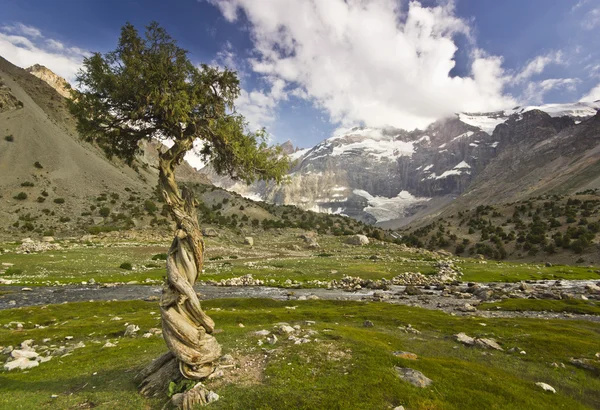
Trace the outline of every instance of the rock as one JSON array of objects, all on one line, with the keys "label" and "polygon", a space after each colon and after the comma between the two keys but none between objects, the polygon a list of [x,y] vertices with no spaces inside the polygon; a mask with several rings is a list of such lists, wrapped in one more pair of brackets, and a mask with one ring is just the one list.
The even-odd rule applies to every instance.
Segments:
[{"label": "rock", "polygon": [[281,334],[289,334],[294,332],[295,330],[294,328],[288,325],[280,325],[278,328],[278,332]]},{"label": "rock", "polygon": [[55,241],[54,237],[50,236],[43,236],[42,238],[42,242],[44,242],[48,243],[53,242]]},{"label": "rock", "polygon": [[149,333],[145,333],[141,336],[144,338],[149,338],[153,336],[153,334],[148,332]]},{"label": "rock", "polygon": [[408,382],[417,387],[424,388],[432,384],[432,380],[428,378],[422,373],[416,370],[408,368],[397,367],[395,369],[399,377],[403,380]]},{"label": "rock", "polygon": [[34,359],[40,355],[36,352],[32,350],[14,350],[11,352],[11,356],[16,359],[23,358],[30,359]]},{"label": "rock", "polygon": [[218,237],[219,235],[215,228],[202,228],[202,235],[206,237]]},{"label": "rock", "polygon": [[598,370],[596,368],[593,364],[592,365],[593,361],[588,359],[584,359],[570,358],[569,362],[576,367],[594,372]]},{"label": "rock", "polygon": [[254,335],[259,336],[268,336],[271,332],[268,330],[265,329],[261,330],[254,332]]},{"label": "rock", "polygon": [[363,323],[363,327],[370,328],[370,327],[374,327],[374,326],[373,322],[369,320],[365,320]]},{"label": "rock", "polygon": [[488,338],[477,338],[479,339],[475,339],[475,343],[480,346],[485,348],[489,348],[501,351],[503,351],[503,349],[494,339]]},{"label": "rock", "polygon": [[422,295],[423,293],[420,289],[415,286],[411,285],[407,286],[404,292],[405,294],[413,296],[414,295]]},{"label": "rock", "polygon": [[33,290],[31,289],[33,288],[25,287],[21,289],[21,291],[26,292],[30,292]]},{"label": "rock", "polygon": [[212,391],[209,391],[206,395],[207,402],[210,403],[218,401],[220,397],[218,394]]},{"label": "rock", "polygon": [[244,240],[244,244],[246,245],[253,246],[254,244],[254,242],[253,237],[245,237]]},{"label": "rock", "polygon": [[34,340],[32,339],[28,339],[24,341],[20,344],[21,349],[27,350],[31,350],[31,345],[33,344]]},{"label": "rock", "polygon": [[528,284],[524,282],[520,282],[518,289],[523,292],[530,292],[533,290],[531,286]]},{"label": "rock", "polygon": [[457,310],[464,312],[476,312],[477,310],[477,308],[468,303],[465,303],[463,306],[458,308]]},{"label": "rock", "polygon": [[88,282],[89,285],[93,285],[97,283],[96,282],[94,278],[91,278]]},{"label": "rock", "polygon": [[272,345],[276,344],[278,340],[277,336],[274,333],[266,338],[267,343],[271,344]]},{"label": "rock", "polygon": [[5,355],[10,354],[13,350],[13,346],[8,346],[4,348],[3,348],[1,352],[0,353]]},{"label": "rock", "polygon": [[554,393],[556,393],[556,390],[551,386],[545,383],[541,382],[537,382],[536,385],[537,386],[541,387],[544,391],[548,391]]},{"label": "rock", "polygon": [[311,249],[320,249],[320,246],[316,240],[312,238],[308,238],[305,242],[306,242],[308,248]]},{"label": "rock", "polygon": [[34,360],[30,360],[24,357],[20,357],[16,359],[8,362],[4,364],[4,369],[10,371],[16,369],[24,370],[32,368],[39,366],[39,362]]},{"label": "rock", "polygon": [[347,244],[359,246],[368,245],[369,243],[369,239],[364,235],[356,234],[358,235],[353,235],[349,237],[346,241]]},{"label": "rock", "polygon": [[108,342],[107,341],[103,347],[104,348],[116,347],[116,344],[114,344],[109,341]]},{"label": "rock", "polygon": [[462,332],[455,335],[454,335],[457,341],[466,345],[472,346],[475,344],[475,340],[474,338],[469,336]]},{"label": "rock", "polygon": [[224,363],[233,363],[234,361],[234,359],[232,355],[230,354],[226,354],[222,356],[220,360]]},{"label": "rock", "polygon": [[392,354],[396,357],[397,357],[409,360],[417,360],[418,356],[415,354],[410,352],[400,351],[396,351]]},{"label": "rock", "polygon": [[124,335],[126,337],[135,337],[137,332],[140,330],[139,326],[132,324],[131,324],[127,326]]}]

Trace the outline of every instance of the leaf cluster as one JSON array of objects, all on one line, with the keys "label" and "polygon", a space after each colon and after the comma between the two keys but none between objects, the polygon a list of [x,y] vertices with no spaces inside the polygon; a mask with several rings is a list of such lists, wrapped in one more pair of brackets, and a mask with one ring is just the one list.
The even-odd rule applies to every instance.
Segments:
[{"label": "leaf cluster", "polygon": [[204,64],[197,66],[190,61],[187,54],[166,31],[154,22],[147,26],[145,36],[141,37],[134,26],[128,23],[123,27],[116,50],[104,54],[96,53],[86,59],[77,77],[79,90],[73,90],[70,108],[78,120],[78,130],[84,138],[101,146],[109,157],[117,156],[131,164],[140,150],[142,141],[170,139],[174,143],[172,155],[180,161],[197,139],[201,141],[199,154],[219,173],[250,183],[257,179],[273,179],[280,182],[290,166],[289,160],[278,147],[269,147],[265,130],[250,131],[244,117],[235,110],[234,102],[241,92],[236,72],[226,69],[221,69]]}]

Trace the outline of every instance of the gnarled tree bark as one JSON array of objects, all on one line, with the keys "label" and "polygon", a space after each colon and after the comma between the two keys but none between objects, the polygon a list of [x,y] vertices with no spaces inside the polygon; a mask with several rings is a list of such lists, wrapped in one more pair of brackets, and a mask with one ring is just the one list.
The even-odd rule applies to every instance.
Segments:
[{"label": "gnarled tree bark", "polygon": [[[191,192],[184,188],[181,195],[176,183],[174,173],[175,167],[180,164],[185,154],[193,146],[193,138],[176,140],[174,145],[168,150],[159,154],[159,187],[176,225],[176,232],[167,257],[167,282],[164,286],[160,302],[163,336],[170,351],[154,361],[138,375],[141,393],[147,396],[156,396],[165,393],[170,382],[183,378],[199,380],[211,374],[215,368],[215,361],[221,356],[221,348],[217,341],[211,334],[214,330],[214,322],[202,309],[197,295],[193,287],[203,266],[204,243],[198,222],[195,207],[195,201]],[[192,394],[184,401],[183,409],[203,402],[194,400]]]}]

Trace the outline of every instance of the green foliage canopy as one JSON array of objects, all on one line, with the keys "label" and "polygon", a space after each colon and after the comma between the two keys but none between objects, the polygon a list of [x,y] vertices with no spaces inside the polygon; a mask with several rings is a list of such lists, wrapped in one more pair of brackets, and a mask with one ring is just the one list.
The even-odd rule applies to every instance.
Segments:
[{"label": "green foliage canopy", "polygon": [[216,172],[250,183],[258,179],[273,179],[280,182],[291,164],[282,152],[280,146],[268,147],[265,129],[251,133],[243,116],[235,110],[234,102],[241,92],[236,72],[226,69],[221,69],[204,64],[197,66],[190,61],[185,50],[179,47],[163,28],[154,22],[147,26],[144,38],[140,36],[134,26],[128,23],[123,27],[117,49],[104,55],[97,53],[85,59],[83,69],[78,73],[77,80],[81,91],[74,90],[69,107],[78,120],[78,130],[85,139],[99,143],[109,157],[117,156],[131,164],[140,149],[140,141],[171,138],[175,143],[179,162],[197,139],[204,143],[200,153],[206,162],[210,162]]}]

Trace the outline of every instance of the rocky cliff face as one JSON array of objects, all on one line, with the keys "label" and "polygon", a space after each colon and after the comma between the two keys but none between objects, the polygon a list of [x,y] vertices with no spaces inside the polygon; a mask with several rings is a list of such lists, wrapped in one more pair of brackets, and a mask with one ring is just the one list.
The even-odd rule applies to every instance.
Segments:
[{"label": "rocky cliff face", "polygon": [[26,67],[26,71],[35,76],[39,78],[47,83],[53,88],[61,95],[66,98],[70,98],[70,93],[69,91],[70,87],[67,81],[53,72],[49,69],[44,66],[39,64],[36,64],[32,66],[27,68]]},{"label": "rocky cliff face", "polygon": [[[545,162],[563,158],[567,149],[583,153],[598,145],[598,141],[593,131],[582,141],[581,133],[600,107],[600,102],[517,108],[501,112],[460,114],[434,123],[424,130],[407,131],[398,129],[354,128],[341,132],[309,149],[297,151],[290,154],[296,162],[290,173],[290,183],[279,186],[263,183],[245,186],[215,175],[207,168],[203,170],[215,184],[238,192],[249,197],[279,204],[295,204],[305,209],[347,215],[366,222],[392,227],[402,226],[418,216],[427,214],[443,206],[467,191],[490,201],[504,200],[503,195],[523,190],[520,184],[531,185],[530,179],[541,172],[556,177],[556,172],[551,173],[543,166]],[[552,148],[560,142],[560,150]],[[512,175],[508,170],[520,169]],[[522,179],[520,174],[529,175],[527,179]]]}]

